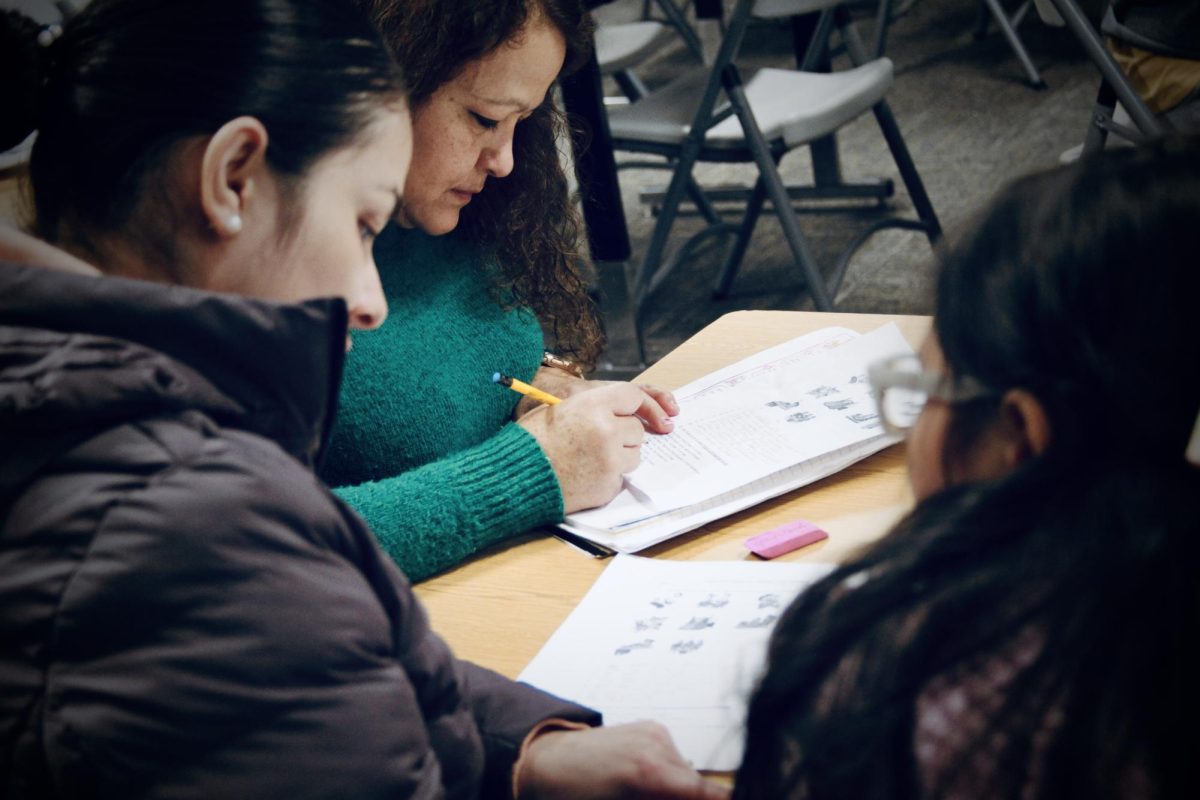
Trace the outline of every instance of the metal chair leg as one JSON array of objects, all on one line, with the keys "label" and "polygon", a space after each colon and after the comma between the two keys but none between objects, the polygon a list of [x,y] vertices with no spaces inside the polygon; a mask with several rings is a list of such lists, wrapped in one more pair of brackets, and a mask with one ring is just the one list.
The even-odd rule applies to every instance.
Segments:
[{"label": "metal chair leg", "polygon": [[1129,82],[1080,8],[1073,0],[1050,0],[1063,19],[1066,26],[1078,39],[1106,82],[1110,85],[1118,98],[1140,131],[1147,136],[1159,136],[1166,132],[1166,126],[1148,108]]},{"label": "metal chair leg", "polygon": [[[675,28],[692,54],[700,63],[704,62],[702,44],[692,27],[687,21],[679,7],[671,0],[657,0],[656,4],[663,13],[667,22]],[[644,18],[650,18],[647,13]]]},{"label": "metal chair leg", "polygon": [[634,303],[640,306],[648,293],[648,289],[660,268],[663,254],[681,202],[691,176],[690,171],[696,159],[693,155],[685,164],[677,164],[644,257],[640,262],[633,277],[631,296]]},{"label": "metal chair leg", "polygon": [[[923,224],[931,244],[935,244],[941,234],[941,226],[903,137],[886,100],[882,100],[873,107],[873,112],[919,217]],[[843,7],[839,7],[839,20],[843,38],[850,58],[856,65],[865,62],[867,55],[864,46]]]},{"label": "metal chair leg", "polygon": [[644,256],[639,262],[630,283],[628,294],[632,320],[641,362],[647,364],[642,318],[647,300],[651,295],[653,287],[661,283],[664,276],[658,274],[665,267],[673,266],[672,262],[663,265],[662,257],[681,202],[694,180],[692,173],[699,151],[698,141],[688,141],[676,162],[670,183]]},{"label": "metal chair leg", "polygon": [[1045,88],[1045,84],[1031,58],[1024,47],[999,0],[984,0],[997,24],[1020,63],[1027,76],[1030,83],[1036,88]]},{"label": "metal chair leg", "polygon": [[686,189],[688,197],[696,207],[698,212],[703,216],[709,225],[716,225],[721,223],[721,217],[701,186],[689,175]]},{"label": "metal chair leg", "polygon": [[800,228],[795,211],[787,201],[786,189],[776,172],[772,171],[765,176],[767,193],[775,205],[775,212],[780,221],[784,234],[794,258],[809,286],[809,291],[813,298],[817,311],[834,311],[834,304],[824,280],[821,276],[814,257]]},{"label": "metal chair leg", "polygon": [[650,92],[642,81],[630,70],[620,70],[612,74],[613,79],[617,84],[621,91],[632,103],[644,97]]},{"label": "metal chair leg", "polygon": [[879,6],[877,10],[874,42],[871,52],[873,58],[881,58],[885,52],[888,29],[890,25],[892,9],[892,0],[880,0]]},{"label": "metal chair leg", "polygon": [[1103,150],[1107,140],[1108,132],[1107,123],[1111,121],[1116,105],[1116,93],[1108,82],[1102,79],[1093,110],[1085,136],[1082,154],[1087,155]]},{"label": "metal chair leg", "polygon": [[766,199],[766,183],[761,175],[756,181],[747,203],[746,210],[730,251],[727,255],[712,295],[714,299],[722,299],[728,296],[733,281],[740,268],[752,234]]},{"label": "metal chair leg", "polygon": [[940,237],[942,230],[935,211],[890,108],[885,101],[880,101],[873,109],[877,121],[895,161],[918,216],[923,223],[930,243],[935,244]]}]

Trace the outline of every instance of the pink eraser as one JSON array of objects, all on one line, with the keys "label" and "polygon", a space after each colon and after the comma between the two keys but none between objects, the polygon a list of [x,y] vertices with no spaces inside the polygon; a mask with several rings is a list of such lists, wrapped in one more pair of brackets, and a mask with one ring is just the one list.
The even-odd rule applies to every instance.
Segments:
[{"label": "pink eraser", "polygon": [[769,559],[828,538],[828,533],[805,520],[797,520],[754,536],[745,541],[745,546],[752,552],[763,558]]}]

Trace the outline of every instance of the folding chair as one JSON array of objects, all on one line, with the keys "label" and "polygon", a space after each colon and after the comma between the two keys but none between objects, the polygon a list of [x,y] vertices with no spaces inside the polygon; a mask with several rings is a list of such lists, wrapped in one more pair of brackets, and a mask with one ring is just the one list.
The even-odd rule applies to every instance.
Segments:
[{"label": "folding chair", "polygon": [[[1114,133],[1135,143],[1162,136],[1169,127],[1151,112],[1111,55],[1092,25],[1074,0],[1049,0],[1065,25],[1079,41],[1101,74],[1100,86],[1083,144],[1083,153],[1087,154],[1103,149],[1109,133]],[[1114,121],[1113,116],[1118,99],[1129,114],[1138,130],[1133,130]],[[1106,19],[1113,14],[1110,6],[1106,11]]]},{"label": "folding chair", "polygon": [[647,94],[647,89],[631,69],[658,52],[677,35],[682,38],[685,45],[699,63],[703,63],[703,52],[701,42],[674,0],[657,0],[656,4],[664,14],[665,21],[649,18],[647,9],[643,19],[634,22],[602,24],[597,27],[595,34],[595,53],[602,75],[611,76],[630,101],[635,101]]},{"label": "folding chair", "polygon": [[999,0],[981,0],[976,28],[974,35],[976,40],[983,39],[986,35],[990,16],[1000,30],[1020,64],[1029,82],[1034,88],[1043,89],[1046,85],[1019,37],[1017,30],[1035,0],[1023,0],[1010,16]]},{"label": "folding chair", "polygon": [[672,38],[671,30],[663,23],[653,20],[643,20],[631,22],[597,25],[594,41],[596,56],[602,75],[611,76],[616,82],[625,96],[631,101],[638,99],[647,93],[645,86],[631,69],[661,50]]},{"label": "folding chair", "polygon": [[[869,60],[841,0],[738,0],[712,68],[691,71],[635,103],[609,110],[609,122],[614,149],[664,156],[674,162],[673,172],[647,249],[632,278],[629,292],[640,355],[646,360],[641,318],[648,298],[699,240],[722,232],[735,237],[713,294],[726,295],[739,267],[766,199],[770,198],[793,257],[805,280],[817,310],[830,311],[851,256],[877,231],[889,227],[924,231],[932,245],[940,235],[940,224],[884,96],[892,83],[892,62],[886,58]],[[830,135],[868,110],[873,112],[917,212],[918,219],[889,216],[870,225],[843,251],[828,282],[823,278],[798,223],[789,192],[776,167],[786,153]],[[825,42],[829,29],[837,27],[854,68],[831,73],[765,68],[744,82],[734,61],[751,16],[778,18],[822,11],[816,42]],[[694,194],[693,168],[698,161],[754,163],[759,171],[740,224],[734,225],[709,218],[709,226],[686,241],[669,261],[662,258],[685,192]],[[813,47],[806,62],[820,60]]]}]

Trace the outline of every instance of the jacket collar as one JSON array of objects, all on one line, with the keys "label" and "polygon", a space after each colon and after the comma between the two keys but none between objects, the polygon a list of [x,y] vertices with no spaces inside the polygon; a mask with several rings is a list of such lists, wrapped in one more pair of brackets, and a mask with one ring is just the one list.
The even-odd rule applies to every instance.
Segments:
[{"label": "jacket collar", "polygon": [[[165,359],[191,388],[173,387],[176,406],[191,403],[217,414],[220,422],[267,436],[310,467],[315,463],[332,427],[344,355],[347,320],[346,306],[341,299],[320,299],[292,305],[272,303],[176,286],[114,277],[94,277],[38,267],[0,264],[0,326],[113,339]],[[0,352],[0,379],[4,370],[4,357]]]}]

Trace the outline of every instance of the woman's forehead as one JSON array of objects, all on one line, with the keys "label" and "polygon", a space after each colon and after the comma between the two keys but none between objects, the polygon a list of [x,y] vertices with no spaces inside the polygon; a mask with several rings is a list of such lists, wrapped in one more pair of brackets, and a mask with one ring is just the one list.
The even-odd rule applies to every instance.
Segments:
[{"label": "woman's forehead", "polygon": [[510,109],[515,112],[528,113],[541,104],[549,88],[561,70],[565,54],[565,40],[557,30],[544,21],[533,21],[514,38],[481,58],[467,64],[455,82],[475,100]]}]

